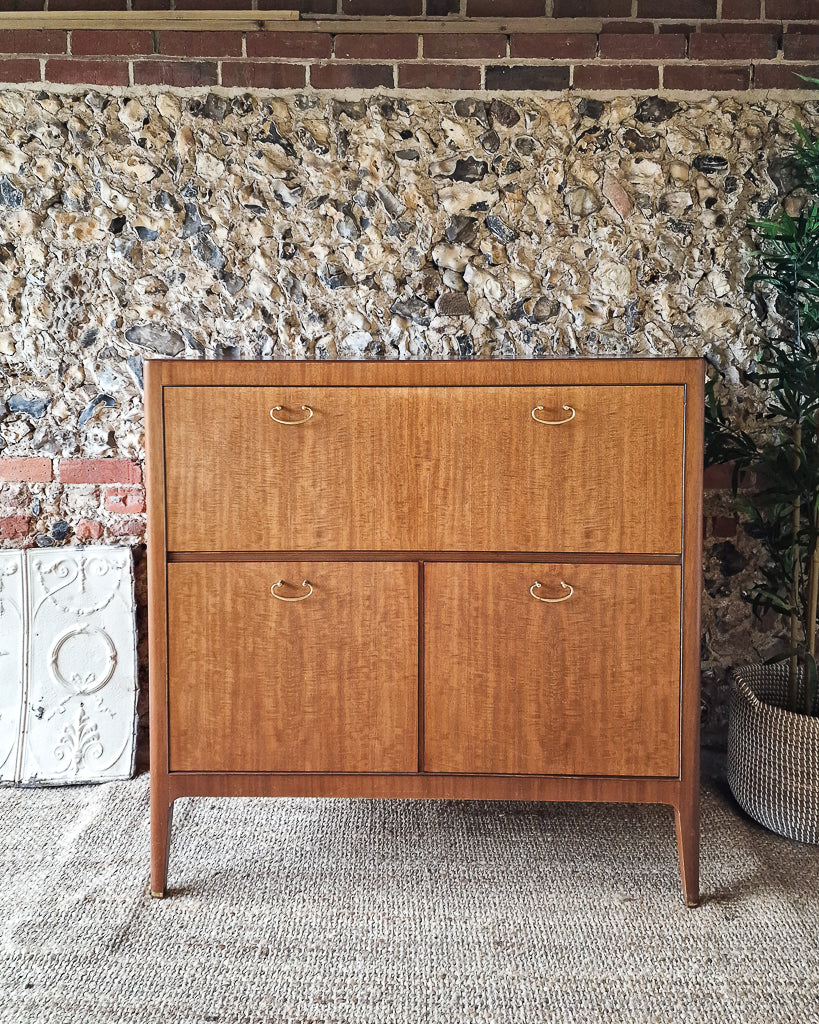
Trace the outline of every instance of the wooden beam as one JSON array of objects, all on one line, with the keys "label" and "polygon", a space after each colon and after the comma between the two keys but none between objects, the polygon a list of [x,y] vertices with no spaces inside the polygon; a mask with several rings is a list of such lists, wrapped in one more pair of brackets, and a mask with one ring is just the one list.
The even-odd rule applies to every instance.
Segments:
[{"label": "wooden beam", "polygon": [[207,11],[185,10],[181,11],[141,12],[131,11],[108,11],[28,13],[0,13],[0,31],[7,29],[110,29],[189,30],[222,30],[253,31],[263,29],[268,23],[278,29],[299,20],[299,12],[290,10],[269,12],[245,11]]},{"label": "wooden beam", "polygon": [[603,25],[603,18],[441,18],[345,17],[300,15],[298,11],[184,11],[137,12],[107,11],[28,13],[0,13],[0,31],[8,29],[142,29],[163,31],[182,30],[210,31],[227,30],[254,32],[272,29],[276,31],[337,34],[354,33],[362,34],[379,33],[476,34],[599,33]]}]

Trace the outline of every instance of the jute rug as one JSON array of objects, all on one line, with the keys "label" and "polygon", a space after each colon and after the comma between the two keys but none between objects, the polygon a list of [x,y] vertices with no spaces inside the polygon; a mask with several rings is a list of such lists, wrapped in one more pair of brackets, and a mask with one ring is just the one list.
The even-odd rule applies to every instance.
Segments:
[{"label": "jute rug", "polygon": [[185,800],[177,805],[170,870],[171,897],[161,902],[148,898],[148,779],[65,790],[0,790],[0,1020],[5,1024],[206,1024],[500,1024],[504,1022],[763,1024],[819,1022],[819,850],[770,835],[744,819],[718,788],[703,793],[703,906],[688,911],[681,902],[671,812],[665,808],[348,800]]}]

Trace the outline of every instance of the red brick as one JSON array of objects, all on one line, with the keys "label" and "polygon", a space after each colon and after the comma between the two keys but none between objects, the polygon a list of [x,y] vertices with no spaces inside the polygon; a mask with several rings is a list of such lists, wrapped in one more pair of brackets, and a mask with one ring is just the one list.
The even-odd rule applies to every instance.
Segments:
[{"label": "red brick", "polygon": [[106,55],[111,54],[132,55],[153,54],[153,34],[149,31],[125,30],[73,30],[71,38],[72,55]]},{"label": "red brick", "polygon": [[599,65],[583,65],[575,67],[573,80],[575,89],[590,90],[610,90],[614,89],[643,90],[653,90],[659,88],[659,74],[657,66],[647,65]]},{"label": "red brick", "polygon": [[[653,22],[643,21],[605,21],[601,28],[601,34],[609,32],[619,33],[617,34],[635,33],[654,34],[654,26]],[[675,31],[682,31],[678,27]]]},{"label": "red brick", "polygon": [[103,526],[99,521],[86,519],[81,519],[77,524],[74,530],[75,537],[79,540],[97,540],[101,538],[103,534]]},{"label": "red brick", "polygon": [[248,89],[301,89],[305,87],[306,77],[306,68],[305,64],[263,63],[244,61],[227,61],[222,64],[222,85],[226,87],[238,87]]},{"label": "red brick", "polygon": [[157,34],[158,53],[167,56],[194,57],[225,57],[242,55],[242,33],[225,31],[162,31]]},{"label": "red brick", "polygon": [[[324,14],[336,14],[336,0],[299,0],[298,9],[301,13]],[[258,10],[294,10],[293,0],[258,0]]]},{"label": "red brick", "polygon": [[765,89],[806,90],[816,88],[810,84],[804,81],[798,76],[803,75],[810,78],[819,78],[819,64],[813,65],[785,64],[754,64],[753,88]]},{"label": "red brick", "polygon": [[6,457],[0,459],[0,480],[7,481],[48,482],[53,481],[53,469],[52,460],[47,457]]},{"label": "red brick", "polygon": [[9,516],[0,517],[0,539],[4,540],[19,539],[26,537],[29,531],[31,517],[26,515],[13,515]]},{"label": "red brick", "polygon": [[217,66],[215,62],[205,61],[171,61],[149,60],[134,62],[134,84],[165,85],[181,87],[204,86],[212,86],[217,84]]},{"label": "red brick", "polygon": [[776,39],[769,35],[710,32],[692,34],[689,41],[689,58],[693,60],[745,60],[754,58],[774,59],[778,53]]},{"label": "red brick", "polygon": [[423,53],[425,58],[446,60],[455,59],[498,58],[505,57],[507,40],[505,35],[490,33],[444,33],[430,34],[423,35]]},{"label": "red brick", "polygon": [[582,17],[627,18],[631,16],[631,0],[554,0],[553,7],[553,17],[558,18]]},{"label": "red brick", "polygon": [[510,36],[510,54],[512,58],[566,59],[571,58],[593,58],[597,52],[597,36],[591,33],[515,33]]},{"label": "red brick", "polygon": [[569,88],[569,65],[523,66],[519,65],[505,66],[496,65],[487,67],[485,73],[486,88],[490,90],[533,91],[562,91]]},{"label": "red brick", "polygon": [[44,9],[44,0],[6,0],[0,4],[0,11],[16,13],[21,12],[42,12]]},{"label": "red brick", "polygon": [[716,19],[717,5],[717,0],[638,0],[637,15],[644,18],[697,19]]},{"label": "red brick", "polygon": [[114,487],[107,489],[104,502],[104,507],[107,511],[122,514],[130,514],[141,513],[145,511],[145,494],[143,488],[132,488]]},{"label": "red brick", "polygon": [[49,12],[64,11],[77,11],[81,12],[91,10],[113,11],[116,10],[126,10],[127,6],[126,0],[49,0]]},{"label": "red brick", "polygon": [[8,30],[0,32],[0,52],[15,54],[43,54],[47,53],[62,54],[67,53],[67,32],[57,30]]},{"label": "red brick", "polygon": [[251,0],[176,0],[175,8],[182,10],[248,10],[252,9],[252,4]]},{"label": "red brick", "polygon": [[464,64],[450,65],[421,62],[414,64],[398,64],[398,88],[428,88],[462,90],[476,90],[480,88],[480,68]]},{"label": "red brick", "polygon": [[684,58],[686,51],[686,36],[678,34],[649,35],[641,34],[619,34],[608,33],[600,35],[599,56],[605,59],[636,59],[655,60]]},{"label": "red brick", "polygon": [[[696,24],[688,24],[676,22],[671,24],[659,24],[658,28],[659,34],[666,34],[671,33],[682,34],[688,36],[700,30],[700,28],[705,29],[708,23],[703,23],[701,27]],[[720,27],[723,24],[719,23]]]},{"label": "red brick", "polygon": [[721,21],[712,23],[704,22],[696,31],[704,33],[715,32],[729,35],[733,33],[746,34],[758,34],[769,35],[778,40],[781,36],[781,23],[769,21],[745,22],[727,22]]},{"label": "red brick", "polygon": [[0,60],[0,81],[17,83],[28,82],[40,82],[40,62],[35,59],[11,59],[9,60]]},{"label": "red brick", "polygon": [[724,67],[712,65],[666,65],[664,69],[664,88],[680,90],[705,90],[713,92],[748,90],[750,75],[750,67]]},{"label": "red brick", "polygon": [[794,34],[788,33],[783,38],[784,59],[789,60],[815,60],[819,58],[819,34],[798,33]]},{"label": "red brick", "polygon": [[60,482],[65,483],[78,483],[82,484],[113,483],[138,484],[142,482],[142,472],[139,464],[129,459],[93,458],[61,458],[59,466]]},{"label": "red brick", "polygon": [[[466,12],[468,17],[544,17],[546,13],[544,0],[467,0],[467,7]],[[429,14],[429,0],[427,0],[427,13]]]},{"label": "red brick", "polygon": [[142,537],[146,531],[146,523],[142,520],[120,520],[112,523],[109,528],[109,531],[112,535],[122,537]]},{"label": "red brick", "polygon": [[368,64],[337,64],[310,64],[310,84],[317,89],[333,89],[356,88],[368,89],[393,87],[393,70],[391,66]]},{"label": "red brick", "polygon": [[287,31],[262,31],[264,32],[248,33],[246,42],[248,58],[269,57],[299,57],[319,59],[329,59],[332,52],[331,37],[328,33]]},{"label": "red brick", "polygon": [[760,0],[723,0],[721,13],[723,18],[728,20],[759,19],[761,16],[761,4]]},{"label": "red brick", "polygon": [[334,54],[336,58],[347,59],[365,59],[369,60],[386,59],[414,59],[418,52],[418,38],[416,34],[394,33],[369,33],[367,34],[338,34],[335,39]]},{"label": "red brick", "polygon": [[765,8],[766,18],[780,20],[804,20],[808,21],[819,20],[819,0],[766,0]]},{"label": "red brick", "polygon": [[385,11],[385,5],[384,0],[342,0],[341,13],[345,15],[371,15],[380,16],[387,13],[393,16],[420,16],[422,12],[422,0],[390,0],[388,11]]},{"label": "red brick", "polygon": [[86,60],[56,59],[52,58],[47,61],[45,69],[45,80],[51,82],[69,84],[126,86],[129,84],[128,63],[116,60]]},{"label": "red brick", "polygon": [[132,0],[131,5],[131,9],[135,11],[165,11],[171,9],[171,0]]},{"label": "red brick", "polygon": [[726,538],[735,536],[737,533],[737,521],[735,517],[731,516],[715,516],[712,520],[712,536],[716,538]]}]

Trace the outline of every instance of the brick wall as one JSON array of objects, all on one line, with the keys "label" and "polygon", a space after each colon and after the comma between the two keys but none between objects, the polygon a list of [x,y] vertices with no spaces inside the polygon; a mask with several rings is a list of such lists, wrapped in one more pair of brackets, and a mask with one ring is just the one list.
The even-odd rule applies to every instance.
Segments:
[{"label": "brick wall", "polygon": [[[392,0],[303,0],[289,5],[285,0],[204,0],[120,0],[116,2],[48,0],[49,16],[95,10],[145,12],[198,9],[204,18],[211,8],[266,12],[299,7],[299,21],[210,31],[139,28],[0,28],[0,82],[44,82],[71,85],[127,86],[154,85],[256,89],[444,89],[448,90],[677,92],[686,91],[802,90],[806,85],[797,75],[819,76],[819,0]],[[24,14],[44,10],[39,0],[5,0],[0,11]]]}]

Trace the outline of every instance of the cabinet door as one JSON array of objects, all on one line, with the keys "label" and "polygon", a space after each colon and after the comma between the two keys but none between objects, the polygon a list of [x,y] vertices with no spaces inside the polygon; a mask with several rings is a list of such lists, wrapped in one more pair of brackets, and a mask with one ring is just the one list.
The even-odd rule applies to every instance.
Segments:
[{"label": "cabinet door", "polygon": [[417,771],[418,618],[418,564],[402,563],[173,563],[168,566],[169,663],[169,751],[171,771],[406,772]]},{"label": "cabinet door", "polygon": [[550,564],[437,563],[425,565],[424,770],[434,772],[677,777],[679,769],[680,641],[680,570],[678,566]]}]

